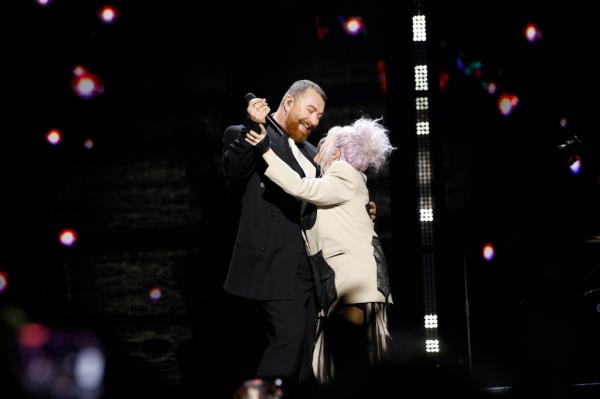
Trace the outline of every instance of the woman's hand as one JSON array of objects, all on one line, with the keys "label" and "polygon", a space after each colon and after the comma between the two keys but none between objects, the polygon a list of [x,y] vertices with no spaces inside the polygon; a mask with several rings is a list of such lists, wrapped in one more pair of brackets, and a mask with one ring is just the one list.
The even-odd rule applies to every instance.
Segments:
[{"label": "woman's hand", "polygon": [[263,125],[260,125],[261,129],[261,133],[260,134],[250,129],[246,134],[244,140],[251,145],[255,147],[255,151],[262,155],[269,150],[270,146],[270,140],[265,129]]}]

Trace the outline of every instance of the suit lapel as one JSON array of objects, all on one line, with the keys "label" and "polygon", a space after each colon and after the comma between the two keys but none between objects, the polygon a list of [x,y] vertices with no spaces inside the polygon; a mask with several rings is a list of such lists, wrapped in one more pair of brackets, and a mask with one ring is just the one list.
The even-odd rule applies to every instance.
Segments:
[{"label": "suit lapel", "polygon": [[316,157],[317,152],[314,146],[311,145],[306,142],[297,145],[300,150],[302,153],[311,163],[318,171],[319,169],[318,165],[314,162],[315,155]]},{"label": "suit lapel", "polygon": [[276,154],[287,164],[302,177],[306,177],[305,176],[304,172],[294,156],[288,142],[288,136],[282,135],[278,132],[269,124],[267,130],[271,140],[271,147]]}]

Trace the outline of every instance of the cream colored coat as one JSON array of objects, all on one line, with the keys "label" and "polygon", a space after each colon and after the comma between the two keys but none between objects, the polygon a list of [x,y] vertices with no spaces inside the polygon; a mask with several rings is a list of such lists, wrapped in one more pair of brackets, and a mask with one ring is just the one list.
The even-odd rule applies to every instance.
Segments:
[{"label": "cream colored coat", "polygon": [[344,161],[334,161],[321,178],[303,178],[277,157],[273,157],[266,171],[265,175],[281,187],[285,191],[296,198],[304,200],[317,206],[316,224],[303,235],[310,255],[323,251],[323,256],[335,273],[335,282],[338,299],[347,304],[373,302],[385,302],[385,297],[377,289],[377,270],[371,238],[376,235],[373,224],[365,208],[370,199],[366,183],[366,176]]}]

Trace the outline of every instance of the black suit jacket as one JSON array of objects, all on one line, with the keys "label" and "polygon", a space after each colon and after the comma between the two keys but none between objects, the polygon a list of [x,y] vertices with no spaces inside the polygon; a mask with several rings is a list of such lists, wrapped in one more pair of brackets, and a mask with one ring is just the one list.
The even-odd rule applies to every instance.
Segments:
[{"label": "black suit jacket", "polygon": [[[241,125],[227,127],[223,136],[224,151],[222,159],[222,168],[226,177],[230,179],[233,184],[240,185],[241,201],[241,211],[238,230],[224,287],[227,292],[244,297],[261,300],[290,298],[293,291],[295,274],[305,247],[300,228],[300,214],[301,202],[284,192],[281,188],[264,176],[264,172],[267,166],[262,157],[255,154],[253,147],[240,138]],[[288,143],[288,137],[279,126],[273,126],[269,124],[267,130],[273,151],[300,175],[305,176],[303,171],[293,155]],[[317,149],[311,144],[306,142],[297,146],[312,163]]]}]

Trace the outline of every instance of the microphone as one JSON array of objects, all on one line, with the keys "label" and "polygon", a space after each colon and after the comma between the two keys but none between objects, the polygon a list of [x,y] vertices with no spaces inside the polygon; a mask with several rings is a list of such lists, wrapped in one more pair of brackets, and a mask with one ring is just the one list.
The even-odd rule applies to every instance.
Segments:
[{"label": "microphone", "polygon": [[[260,129],[257,123],[247,118],[247,121],[250,121],[248,122],[255,125],[252,125],[258,129],[258,130],[254,129],[253,127],[247,126],[245,127],[251,128],[249,129],[256,131],[254,132],[260,133]],[[250,92],[246,93],[244,97],[247,102],[257,97],[256,95]],[[270,114],[266,115],[266,121],[270,123],[273,126],[277,126],[270,115],[268,115]]]},{"label": "microphone", "polygon": [[246,93],[244,97],[247,102],[248,102],[253,99],[257,97],[255,94],[248,92],[250,93]]}]

